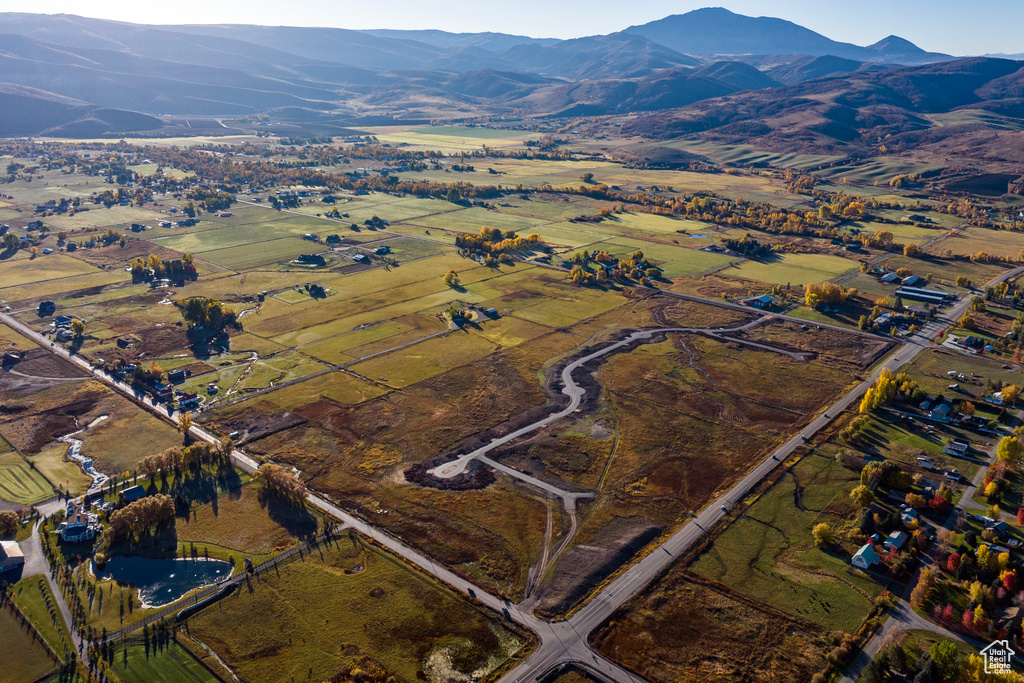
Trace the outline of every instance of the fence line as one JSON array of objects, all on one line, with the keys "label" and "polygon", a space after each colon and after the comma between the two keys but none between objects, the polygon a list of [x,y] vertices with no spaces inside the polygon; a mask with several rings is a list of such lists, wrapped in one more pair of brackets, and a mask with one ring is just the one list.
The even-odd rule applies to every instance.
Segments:
[{"label": "fence line", "polygon": [[[254,565],[251,575],[256,576],[276,567],[300,554],[305,550],[320,548],[321,544],[332,539],[337,530],[333,529],[328,532],[320,535],[258,565]],[[132,633],[146,626],[176,614],[191,605],[186,605],[175,603],[137,622],[128,625],[107,634],[107,641],[111,642],[127,637]],[[212,596],[231,583],[238,585],[248,578],[250,572],[244,571],[219,583],[204,587],[193,594],[192,605]]]}]

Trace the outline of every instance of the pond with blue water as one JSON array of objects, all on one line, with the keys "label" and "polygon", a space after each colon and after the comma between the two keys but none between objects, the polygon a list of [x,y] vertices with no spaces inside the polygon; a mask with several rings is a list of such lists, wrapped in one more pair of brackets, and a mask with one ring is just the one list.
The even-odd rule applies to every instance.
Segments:
[{"label": "pond with blue water", "polygon": [[152,558],[140,556],[117,556],[107,561],[102,570],[93,564],[93,571],[98,579],[113,579],[121,583],[131,584],[138,589],[140,599],[144,607],[158,607],[173,603],[194,589],[217,583],[231,575],[233,566],[226,561],[188,558]]}]

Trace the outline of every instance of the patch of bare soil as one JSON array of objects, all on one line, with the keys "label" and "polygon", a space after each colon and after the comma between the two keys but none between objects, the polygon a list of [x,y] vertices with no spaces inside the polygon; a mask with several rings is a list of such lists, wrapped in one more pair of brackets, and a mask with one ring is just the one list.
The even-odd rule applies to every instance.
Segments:
[{"label": "patch of bare soil", "polygon": [[113,413],[115,397],[100,384],[87,380],[80,383],[53,383],[50,387],[25,386],[15,391],[5,391],[0,402],[0,421],[6,438],[24,453],[33,454],[41,451],[58,437],[76,431],[79,426],[100,415]]},{"label": "patch of bare soil", "polygon": [[616,517],[596,534],[591,543],[574,547],[563,555],[557,564],[554,578],[540,587],[536,612],[548,618],[563,614],[599,585],[619,567],[629,562],[636,553],[660,535],[663,528],[642,517]]},{"label": "patch of bare soil", "polygon": [[29,351],[23,356],[22,360],[11,368],[22,374],[42,378],[65,378],[88,377],[90,373],[44,349],[37,348]]},{"label": "patch of bare soil", "polygon": [[820,627],[730,591],[724,586],[700,579],[675,568],[617,612],[592,638],[592,642],[601,653],[655,683],[698,683],[734,681],[763,681],[773,683],[808,681],[823,666],[830,639]]},{"label": "patch of bare soil", "polygon": [[813,323],[802,325],[795,322],[777,320],[733,336],[790,350],[812,352],[823,358],[843,363],[851,363],[867,368],[893,347],[894,342],[872,336],[841,331],[833,328],[825,327],[805,331],[801,327],[813,327]]},{"label": "patch of bare soil", "polygon": [[[157,245],[151,242],[139,239],[128,239],[123,248],[117,243],[110,246],[91,249],[79,250],[75,253],[75,258],[100,267],[113,267],[122,268],[138,257],[146,258],[150,254],[154,254],[162,260],[168,260],[180,257],[181,253]],[[125,273],[126,278],[130,280],[130,274]]]},{"label": "patch of bare soil", "polygon": [[239,431],[239,437],[235,440],[237,444],[246,443],[256,452],[260,452],[258,441],[278,433],[305,423],[306,419],[297,413],[289,412],[281,414],[270,414],[253,411],[244,415],[240,415],[221,424],[222,429],[228,431]]},{"label": "patch of bare soil", "polygon": [[198,376],[215,370],[216,368],[209,364],[201,361],[194,361],[183,366],[177,369],[190,371],[191,376]]},{"label": "patch of bare soil", "polygon": [[167,325],[158,327],[153,327],[142,330],[134,331],[141,341],[136,350],[141,353],[145,353],[149,356],[159,356],[174,351],[178,351],[189,347],[189,340],[185,328],[174,325]]}]

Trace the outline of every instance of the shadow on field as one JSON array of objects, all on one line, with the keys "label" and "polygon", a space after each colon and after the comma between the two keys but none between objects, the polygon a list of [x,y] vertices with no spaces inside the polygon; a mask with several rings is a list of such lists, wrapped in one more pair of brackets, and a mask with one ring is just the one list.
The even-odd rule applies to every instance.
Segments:
[{"label": "shadow on field", "polygon": [[265,494],[260,494],[260,503],[273,521],[283,527],[288,533],[297,538],[304,539],[315,535],[317,531],[317,521],[305,505],[293,505],[274,496]]}]

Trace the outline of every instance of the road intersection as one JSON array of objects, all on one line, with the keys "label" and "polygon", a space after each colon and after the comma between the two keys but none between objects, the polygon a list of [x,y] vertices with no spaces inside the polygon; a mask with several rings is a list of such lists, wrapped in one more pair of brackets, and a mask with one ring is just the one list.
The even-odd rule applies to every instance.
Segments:
[{"label": "road intersection", "polygon": [[[339,520],[457,590],[534,632],[540,641],[533,654],[503,677],[503,683],[532,681],[563,662],[575,662],[603,678],[620,683],[635,682],[643,679],[595,653],[588,644],[589,634],[663,572],[678,557],[698,541],[705,531],[728,515],[731,508],[757,486],[792,453],[826,426],[834,417],[853,405],[878,377],[884,367],[895,372],[932,345],[932,341],[967,310],[970,300],[962,299],[942,317],[931,320],[902,343],[874,372],[815,418],[798,433],[757,464],[743,479],[710,503],[688,523],[606,585],[568,619],[550,623],[475,585],[385,532],[342,509],[322,495],[310,491],[307,497],[309,504]],[[672,328],[639,331],[576,361],[563,369],[564,392],[570,397],[570,407],[551,416],[438,468],[437,477],[455,476],[473,459],[522,479],[523,474],[485,457],[488,451],[565,416],[578,408],[585,390],[572,380],[572,372],[583,364],[632,343],[666,331],[690,331],[694,328]],[[0,313],[0,321],[109,385],[167,421],[172,419],[167,410],[148,397],[45,337],[9,314]],[[260,464],[237,448],[232,453],[233,460],[245,471],[253,472]],[[747,307],[665,291],[667,295],[750,312]],[[195,425],[189,435],[195,439],[219,444],[217,436]],[[568,510],[583,494],[569,494],[559,489],[555,495],[561,496]],[[1024,272],[1024,267],[1006,272],[989,284],[994,285]],[[823,325],[784,315],[770,315],[755,322],[778,318],[819,326]],[[737,330],[718,329],[719,334]]]}]

